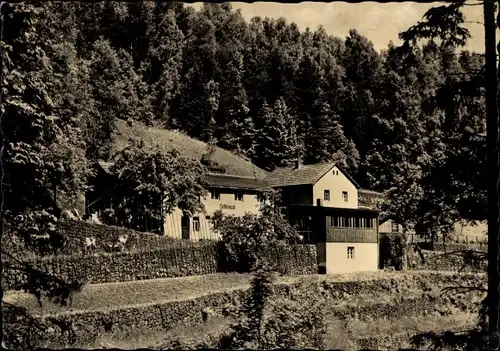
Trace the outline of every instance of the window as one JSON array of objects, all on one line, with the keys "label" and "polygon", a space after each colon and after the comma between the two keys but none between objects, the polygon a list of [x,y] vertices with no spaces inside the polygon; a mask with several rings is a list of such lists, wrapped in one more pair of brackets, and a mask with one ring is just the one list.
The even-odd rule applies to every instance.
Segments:
[{"label": "window", "polygon": [[367,228],[373,228],[374,226],[374,219],[367,219]]},{"label": "window", "polygon": [[399,232],[399,225],[393,221],[392,220],[391,227],[391,231],[395,233]]},{"label": "window", "polygon": [[345,217],[338,217],[337,219],[338,227],[344,227],[346,226]]},{"label": "window", "polygon": [[220,200],[220,192],[216,190],[211,190],[211,199]]},{"label": "window", "polygon": [[360,225],[361,219],[357,217],[355,218],[354,219],[354,227],[359,228],[361,227],[361,223]]},{"label": "window", "polygon": [[354,219],[350,217],[346,217],[347,226],[345,227],[352,228],[354,225]]},{"label": "window", "polygon": [[343,191],[342,193],[342,197],[344,201],[344,202],[348,202],[348,193],[347,191]]},{"label": "window", "polygon": [[354,259],[354,247],[347,247],[347,258],[350,259]]},{"label": "window", "polygon": [[326,201],[330,201],[330,191],[328,190],[324,190],[324,200]]},{"label": "window", "polygon": [[206,219],[209,220],[212,218],[209,216],[205,216]]},{"label": "window", "polygon": [[193,217],[193,230],[196,231],[200,231],[200,222],[199,217]]},{"label": "window", "polygon": [[239,192],[236,192],[235,195],[235,201],[243,201],[243,193]]}]

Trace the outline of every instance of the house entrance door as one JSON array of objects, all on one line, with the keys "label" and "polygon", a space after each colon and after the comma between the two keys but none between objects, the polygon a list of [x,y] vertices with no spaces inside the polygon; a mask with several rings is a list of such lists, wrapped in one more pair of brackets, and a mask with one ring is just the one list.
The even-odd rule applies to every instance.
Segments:
[{"label": "house entrance door", "polygon": [[183,215],[181,219],[181,235],[182,239],[186,239],[186,240],[190,239],[190,217],[185,215]]}]

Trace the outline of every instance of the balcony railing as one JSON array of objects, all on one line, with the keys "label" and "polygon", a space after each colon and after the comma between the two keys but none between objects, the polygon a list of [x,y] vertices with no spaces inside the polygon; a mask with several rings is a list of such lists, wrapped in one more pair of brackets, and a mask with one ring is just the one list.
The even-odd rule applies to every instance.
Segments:
[{"label": "balcony railing", "polygon": [[377,230],[374,228],[348,228],[328,227],[326,235],[326,242],[341,242],[364,243],[377,243],[378,239]]}]

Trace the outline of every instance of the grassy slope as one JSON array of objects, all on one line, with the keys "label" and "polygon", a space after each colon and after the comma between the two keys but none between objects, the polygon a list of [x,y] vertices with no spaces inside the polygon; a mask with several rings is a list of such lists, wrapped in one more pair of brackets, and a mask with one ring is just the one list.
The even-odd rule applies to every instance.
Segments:
[{"label": "grassy slope", "polygon": [[160,348],[163,343],[167,340],[182,340],[183,344],[197,344],[202,339],[208,339],[215,338],[227,329],[233,320],[222,317],[217,317],[204,323],[190,326],[181,326],[162,332],[152,333],[148,335],[144,335],[132,332],[127,334],[121,333],[116,333],[112,335],[107,334],[99,337],[94,343],[85,345],[76,345],[80,348],[88,349],[103,348],[133,349],[144,348]]},{"label": "grassy slope", "polygon": [[192,298],[204,293],[247,286],[250,279],[250,275],[236,274],[219,274],[174,278],[157,279],[105,284],[92,284],[84,287],[83,291],[74,295],[72,306],[68,307],[60,307],[49,302],[44,303],[43,307],[39,308],[34,297],[25,293],[9,291],[4,296],[4,301],[25,306],[37,314],[48,314],[75,311],[90,310],[102,310],[153,303],[167,300],[184,299]]},{"label": "grassy slope", "polygon": [[[129,126],[124,120],[117,120],[117,129],[114,139],[113,151],[117,152],[127,147],[128,141],[131,137],[141,139],[148,145],[153,146],[160,146],[164,148],[176,148],[180,150],[182,154],[191,158],[199,160],[207,151],[207,144],[201,141],[192,138],[180,132],[153,127],[148,127],[135,122],[133,126]],[[229,151],[216,147],[212,156],[211,160],[221,167],[225,168],[227,174],[251,177],[255,177],[262,179],[267,176],[267,172],[254,166],[251,162]]]},{"label": "grassy slope", "polygon": [[[135,281],[103,284],[92,284],[84,287],[83,291],[74,295],[72,306],[68,307],[61,307],[45,301],[43,308],[39,308],[33,296],[22,292],[14,291],[7,291],[4,296],[4,301],[28,307],[35,314],[48,314],[87,310],[103,310],[120,308],[145,304],[152,304],[165,301],[181,299],[189,299],[214,292],[248,287],[251,276],[247,274],[239,274],[235,273],[227,274],[221,274]],[[324,280],[332,282],[342,282],[372,280],[387,278],[392,279],[404,279],[421,273],[417,271],[396,272],[386,271],[364,272],[329,275],[317,275],[293,277],[280,277],[276,283],[291,283],[301,281],[307,281]],[[457,274],[453,272],[438,272],[442,274]]]},{"label": "grassy slope", "polygon": [[[33,313],[49,314],[82,310],[102,310],[157,303],[170,300],[188,299],[215,292],[248,287],[250,275],[230,274],[216,274],[212,275],[105,284],[89,285],[80,293],[75,296],[73,306],[69,308],[59,308],[49,303],[40,311],[33,297],[26,294],[8,291],[3,300],[30,308]],[[390,320],[384,317],[373,320],[358,317],[345,319],[331,315],[328,319],[328,330],[325,336],[325,341],[329,349],[356,350],[375,343],[380,339],[387,344],[387,336],[399,337],[398,332],[413,333],[432,330],[437,331],[472,325],[474,316],[467,315],[407,317]],[[101,334],[91,345],[77,345],[81,347],[90,348],[115,347],[127,349],[146,347],[158,347],[168,340],[180,339],[184,343],[191,345],[198,341],[217,335],[230,325],[231,319],[216,317],[203,324],[186,327],[182,326],[162,332],[155,332],[147,335],[135,334],[133,331]],[[315,276],[281,277],[277,283],[286,283],[317,280],[333,282],[343,282],[367,280],[390,279],[394,281],[412,281],[412,276],[422,274],[422,272],[380,272],[342,274],[329,276],[319,275]],[[389,294],[353,295],[339,304],[331,305],[328,310],[332,313],[336,310],[356,306],[367,306],[380,303],[394,306],[400,304],[402,298],[410,298],[422,293],[409,286],[411,291],[400,291],[396,288],[395,292]],[[454,276],[454,273],[439,272],[439,274]],[[434,294],[438,293],[439,286]]]},{"label": "grassy slope", "polygon": [[[361,350],[367,342],[392,336],[398,337],[402,334],[406,337],[423,332],[433,331],[438,333],[450,330],[473,327],[476,322],[476,315],[463,313],[449,316],[417,316],[405,317],[395,320],[386,319],[382,318],[376,321],[365,322],[358,320],[345,321],[332,317],[328,317],[327,328],[324,340],[326,349],[353,350]],[[122,334],[104,335],[90,345],[81,345],[85,348],[110,348],[131,349],[148,347],[149,348],[160,348],[168,340],[182,340],[183,345],[194,345],[203,340],[212,339],[228,328],[233,320],[221,317],[217,317],[204,323],[187,327],[181,326],[164,332],[147,335]],[[409,343],[400,347],[411,347]]]},{"label": "grassy slope", "polygon": [[[464,328],[469,328],[475,325],[476,322],[475,315],[465,314],[456,314],[449,316],[430,316],[428,315],[404,317],[392,320],[382,318],[376,321],[368,322],[362,322],[358,320],[353,320],[348,322],[337,320],[330,320],[324,340],[327,349],[339,349],[349,351],[364,349],[388,349],[411,348],[410,339],[413,336],[420,333],[433,331],[437,333]],[[379,340],[389,345],[384,346],[375,346]]]}]

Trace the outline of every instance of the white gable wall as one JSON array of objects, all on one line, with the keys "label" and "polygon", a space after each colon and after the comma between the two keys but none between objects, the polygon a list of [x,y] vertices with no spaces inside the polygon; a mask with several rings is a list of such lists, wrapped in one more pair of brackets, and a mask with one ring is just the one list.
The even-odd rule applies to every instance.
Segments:
[{"label": "white gable wall", "polygon": [[[330,170],[319,180],[313,185],[313,205],[317,206],[317,198],[322,199],[324,207],[351,208],[358,208],[358,194],[356,186],[335,166]],[[324,198],[324,190],[330,190],[330,200],[325,202]],[[344,201],[342,194],[345,190],[348,195],[348,202]]]}]

